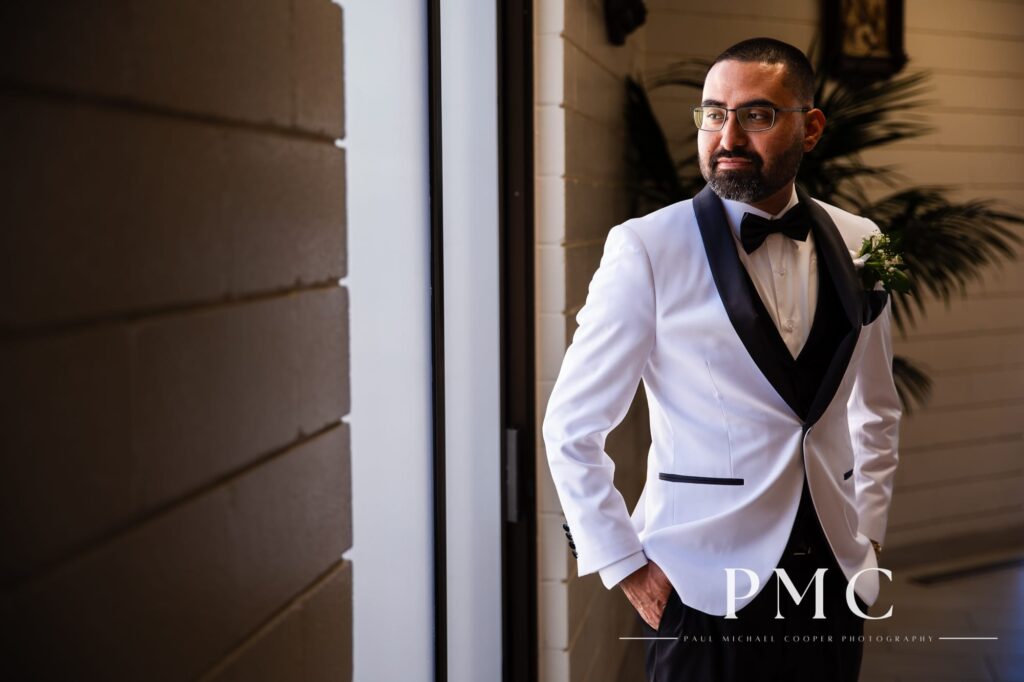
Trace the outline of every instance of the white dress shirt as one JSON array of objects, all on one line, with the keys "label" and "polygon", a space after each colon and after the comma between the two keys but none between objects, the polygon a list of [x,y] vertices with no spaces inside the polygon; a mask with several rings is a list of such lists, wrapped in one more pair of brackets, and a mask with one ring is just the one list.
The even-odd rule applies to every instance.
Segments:
[{"label": "white dress shirt", "polygon": [[[763,244],[749,255],[743,248],[740,239],[740,226],[744,213],[749,212],[770,220],[777,219],[798,203],[795,186],[789,201],[783,209],[774,215],[739,201],[722,200],[739,256],[774,323],[794,359],[798,356],[808,337],[813,321],[818,291],[816,255],[813,234],[809,231],[806,241],[797,241],[778,233],[769,234]],[[609,589],[646,564],[647,559],[643,552],[638,552],[599,570],[602,582]]]},{"label": "white dress shirt", "polygon": [[813,234],[809,231],[806,241],[797,241],[779,233],[770,234],[759,248],[749,254],[743,249],[740,240],[740,226],[744,213],[748,212],[774,221],[798,203],[794,187],[790,200],[781,212],[773,215],[738,201],[723,200],[726,215],[734,236],[739,255],[776,327],[794,358],[798,356],[810,332],[817,300],[817,263]]}]

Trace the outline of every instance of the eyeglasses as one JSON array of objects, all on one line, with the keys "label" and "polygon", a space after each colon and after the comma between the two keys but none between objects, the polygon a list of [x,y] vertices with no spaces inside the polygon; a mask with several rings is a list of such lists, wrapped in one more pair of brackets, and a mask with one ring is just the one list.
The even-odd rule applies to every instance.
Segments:
[{"label": "eyeglasses", "polygon": [[693,119],[697,128],[703,131],[715,132],[720,131],[724,128],[729,112],[736,112],[737,119],[742,129],[748,132],[759,132],[771,129],[774,125],[776,112],[808,112],[810,108],[777,108],[769,106],[760,105],[735,108],[729,108],[714,106],[698,106],[693,108]]}]

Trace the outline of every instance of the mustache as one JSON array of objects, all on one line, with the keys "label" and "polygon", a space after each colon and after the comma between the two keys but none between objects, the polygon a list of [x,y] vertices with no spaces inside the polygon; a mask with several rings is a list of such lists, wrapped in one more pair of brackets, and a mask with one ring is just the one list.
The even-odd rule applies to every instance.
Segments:
[{"label": "mustache", "polygon": [[729,158],[732,159],[744,159],[750,161],[756,166],[760,166],[762,160],[760,156],[755,153],[742,150],[731,151],[725,150],[714,153],[711,157],[712,164],[716,164],[721,159]]}]

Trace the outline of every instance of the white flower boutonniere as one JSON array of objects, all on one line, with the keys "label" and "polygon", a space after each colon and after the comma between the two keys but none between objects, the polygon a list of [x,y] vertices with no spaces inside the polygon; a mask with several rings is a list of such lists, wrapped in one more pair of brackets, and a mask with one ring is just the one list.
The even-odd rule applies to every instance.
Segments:
[{"label": "white flower boutonniere", "polygon": [[910,280],[905,271],[906,267],[901,255],[895,248],[888,235],[882,234],[872,234],[864,239],[858,252],[851,252],[854,265],[860,276],[865,289],[870,290],[876,289],[879,282],[886,291],[908,292],[910,288]]}]

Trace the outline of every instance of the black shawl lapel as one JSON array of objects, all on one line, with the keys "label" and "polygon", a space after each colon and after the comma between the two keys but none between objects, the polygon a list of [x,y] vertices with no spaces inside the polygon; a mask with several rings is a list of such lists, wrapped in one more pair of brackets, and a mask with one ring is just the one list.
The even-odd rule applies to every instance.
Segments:
[{"label": "black shawl lapel", "polygon": [[852,259],[839,231],[826,210],[804,192],[801,188],[797,187],[797,200],[805,205],[811,218],[814,238],[821,246],[822,255],[827,261],[828,268],[850,325],[856,328],[861,324],[863,309],[863,295]]},{"label": "black shawl lapel", "polygon": [[818,420],[830,403],[844,376],[861,329],[864,309],[864,295],[848,249],[838,229],[826,210],[797,187],[798,200],[804,203],[811,217],[811,228],[824,260],[849,324],[849,329],[840,342],[812,402],[804,425],[810,425]]},{"label": "black shawl lapel", "polygon": [[[800,414],[796,392],[790,377],[790,366],[783,362],[776,347],[776,342],[765,329],[775,327],[771,319],[761,320],[763,305],[756,305],[747,282],[747,273],[741,261],[720,199],[709,187],[705,187],[692,201],[713,279],[730,321],[741,341],[758,368],[780,396],[796,415]],[[784,357],[793,363],[787,351]]]}]

